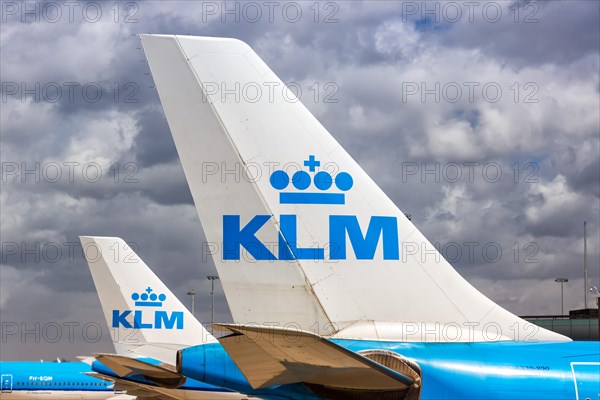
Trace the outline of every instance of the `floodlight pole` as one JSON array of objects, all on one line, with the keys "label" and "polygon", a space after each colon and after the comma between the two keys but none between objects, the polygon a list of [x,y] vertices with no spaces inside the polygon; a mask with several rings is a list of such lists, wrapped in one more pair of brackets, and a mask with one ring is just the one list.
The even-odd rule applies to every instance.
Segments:
[{"label": "floodlight pole", "polygon": [[591,293],[592,291],[597,297],[596,298],[596,302],[598,309],[598,327],[599,341],[600,339],[600,290],[595,286],[594,286],[589,289]]},{"label": "floodlight pole", "polygon": [[588,307],[588,299],[587,295],[588,291],[588,277],[587,254],[587,232],[586,221],[584,221],[584,252],[583,256],[584,272],[584,308],[587,309]]},{"label": "floodlight pole", "polygon": [[556,278],[555,281],[561,284],[561,315],[565,316],[564,311],[564,286],[563,286],[565,282],[569,282],[567,278]]},{"label": "floodlight pole", "polygon": [[217,280],[220,278],[217,276],[207,276],[207,280],[208,278],[211,282],[211,324],[215,323],[214,322],[214,284],[215,280]]},{"label": "floodlight pole", "polygon": [[195,317],[195,297],[196,293],[194,289],[191,289],[191,290],[187,292],[187,295],[191,296],[191,312],[194,317]]}]

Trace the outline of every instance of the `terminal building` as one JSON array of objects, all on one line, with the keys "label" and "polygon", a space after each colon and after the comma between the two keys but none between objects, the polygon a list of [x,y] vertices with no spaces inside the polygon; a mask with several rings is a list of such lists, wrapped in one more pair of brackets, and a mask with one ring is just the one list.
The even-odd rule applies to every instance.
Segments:
[{"label": "terminal building", "polygon": [[589,309],[571,310],[568,315],[525,316],[520,317],[529,322],[546,329],[559,333],[568,337],[575,341],[600,341],[600,323],[598,313],[598,309]]}]

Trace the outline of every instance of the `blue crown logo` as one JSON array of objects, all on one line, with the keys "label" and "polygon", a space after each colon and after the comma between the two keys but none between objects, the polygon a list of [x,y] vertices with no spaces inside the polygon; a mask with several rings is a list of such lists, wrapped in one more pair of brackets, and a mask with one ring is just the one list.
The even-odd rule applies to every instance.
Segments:
[{"label": "blue crown logo", "polygon": [[157,295],[156,293],[153,293],[153,288],[147,287],[143,293],[134,293],[130,296],[135,302],[135,306],[146,307],[162,307],[162,302],[166,299],[166,295],[164,294]]},{"label": "blue crown logo", "polygon": [[[320,166],[321,162],[316,160],[314,155],[310,155],[308,159],[304,161],[304,166],[308,167],[310,172],[314,173],[313,177],[307,172],[302,170],[294,173],[291,179],[287,172],[281,170],[277,170],[272,173],[270,177],[270,182],[272,187],[278,190],[284,190],[289,186],[290,182],[300,192],[280,192],[280,204],[324,204],[341,205],[345,204],[345,192],[351,189],[353,185],[353,179],[349,173],[345,172],[340,172],[333,178],[329,173],[324,171],[316,172],[316,168]],[[321,192],[304,192],[311,186],[311,182]],[[326,192],[334,185],[340,192]]]}]

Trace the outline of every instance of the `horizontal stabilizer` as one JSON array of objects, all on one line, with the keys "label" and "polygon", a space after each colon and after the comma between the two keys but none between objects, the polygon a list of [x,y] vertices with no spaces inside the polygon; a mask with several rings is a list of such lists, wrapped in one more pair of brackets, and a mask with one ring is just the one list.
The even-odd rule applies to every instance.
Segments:
[{"label": "horizontal stabilizer", "polygon": [[160,364],[156,365],[137,359],[119,355],[111,354],[96,354],[96,360],[109,368],[121,378],[137,376],[141,377],[149,381],[168,388],[177,388],[185,383],[186,378],[175,371],[174,367],[168,364]]},{"label": "horizontal stabilizer", "polygon": [[76,358],[81,362],[85,363],[89,365],[93,365],[92,364],[95,360],[95,358],[94,357],[86,356],[77,356]]},{"label": "horizontal stabilizer", "polygon": [[417,374],[412,377],[387,367],[362,355],[348,350],[326,339],[312,333],[304,331],[270,327],[236,325],[228,324],[213,324],[216,329],[232,332],[232,334],[218,339],[254,389],[258,389],[276,385],[300,383],[324,386],[330,388],[342,388],[346,390],[391,391],[402,391],[421,384]]},{"label": "horizontal stabilizer", "polygon": [[128,381],[123,379],[119,379],[111,376],[95,372],[88,372],[86,375],[105,381],[112,382],[114,383],[114,390],[123,391],[127,391],[127,396],[120,398],[125,399],[131,399],[133,395],[138,399],[169,400],[177,399],[181,397],[172,396],[156,390],[158,388],[132,381]]}]

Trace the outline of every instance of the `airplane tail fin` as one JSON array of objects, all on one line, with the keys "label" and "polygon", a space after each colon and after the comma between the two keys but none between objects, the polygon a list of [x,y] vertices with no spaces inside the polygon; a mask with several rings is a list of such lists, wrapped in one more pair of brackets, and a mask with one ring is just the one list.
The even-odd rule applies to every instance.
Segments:
[{"label": "airplane tail fin", "polygon": [[81,241],[101,304],[117,353],[124,354],[132,352],[174,364],[177,349],[216,340],[198,321],[166,286],[122,239],[113,237],[82,237]]},{"label": "airplane tail fin", "polygon": [[141,35],[141,39],[207,240],[202,249],[213,256],[235,323],[268,325],[273,323],[309,331],[325,336],[392,339],[411,341],[551,340],[569,340],[563,336],[535,327],[500,307],[475,289],[457,273],[433,246],[248,45],[235,39],[161,35]]}]

